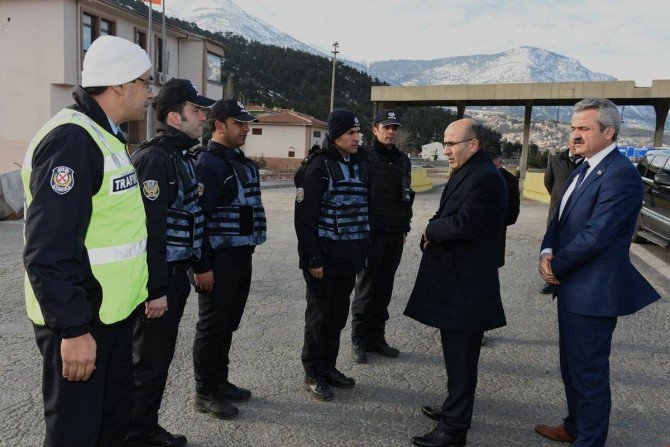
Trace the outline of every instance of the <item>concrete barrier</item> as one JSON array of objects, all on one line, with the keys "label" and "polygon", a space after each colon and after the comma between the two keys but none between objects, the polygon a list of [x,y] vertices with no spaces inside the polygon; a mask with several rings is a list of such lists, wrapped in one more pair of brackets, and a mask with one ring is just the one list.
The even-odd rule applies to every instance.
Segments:
[{"label": "concrete barrier", "polygon": [[527,172],[526,175],[523,186],[523,196],[527,198],[545,203],[550,203],[550,196],[545,187],[544,182],[544,172]]},{"label": "concrete barrier", "polygon": [[0,220],[16,219],[22,217],[23,213],[24,199],[24,193],[19,170],[0,174]]},{"label": "concrete barrier", "polygon": [[427,170],[420,168],[413,168],[411,171],[411,188],[416,192],[424,192],[432,189],[432,183],[430,179],[427,174]]}]

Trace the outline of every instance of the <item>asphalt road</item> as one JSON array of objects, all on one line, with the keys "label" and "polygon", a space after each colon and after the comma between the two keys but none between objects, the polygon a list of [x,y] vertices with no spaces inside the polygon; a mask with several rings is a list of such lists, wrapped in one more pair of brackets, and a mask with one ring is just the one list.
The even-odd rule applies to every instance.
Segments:
[{"label": "asphalt road", "polygon": [[[195,412],[191,349],[196,319],[196,298],[192,293],[181,324],[181,333],[160,417],[162,424],[169,430],[187,435],[192,446],[409,446],[411,437],[433,429],[433,423],[420,414],[419,406],[441,403],[445,396],[446,382],[438,331],[401,316],[417,271],[420,255],[416,241],[438,204],[440,189],[416,195],[414,224],[396,280],[387,340],[402,351],[397,360],[373,356],[371,364],[353,365],[350,354],[350,327],[344,329],[338,367],[358,381],[354,390],[336,390],[336,400],[326,403],[314,400],[303,390],[300,357],[305,304],[303,280],[297,266],[296,239],[293,228],[293,188],[264,190],[270,238],[255,254],[252,290],[242,324],[232,343],[231,381],[254,391],[253,400],[241,406],[239,419],[223,422]],[[482,349],[477,396],[468,446],[549,446],[557,444],[541,439],[532,429],[535,423],[559,424],[566,411],[558,367],[556,304],[536,291],[543,285],[537,273],[538,249],[545,225],[547,206],[524,200],[519,222],[508,230],[507,264],[500,273],[508,326],[490,333],[491,342]],[[635,447],[669,446],[670,442],[670,305],[670,270],[668,254],[656,246],[633,246],[633,262],[665,298],[635,315],[620,319],[614,336],[611,374],[613,401],[608,446]],[[0,446],[41,446],[43,431],[40,379],[41,361],[23,305],[20,222],[1,222],[0,227],[0,361]]]}]

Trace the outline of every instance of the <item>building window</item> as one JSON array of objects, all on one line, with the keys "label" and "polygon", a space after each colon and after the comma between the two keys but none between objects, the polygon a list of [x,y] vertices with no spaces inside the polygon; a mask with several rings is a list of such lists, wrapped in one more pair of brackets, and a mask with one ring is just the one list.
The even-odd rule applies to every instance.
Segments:
[{"label": "building window", "polygon": [[213,53],[207,52],[207,81],[218,84],[223,84],[222,71],[223,61],[222,57]]},{"label": "building window", "polygon": [[288,157],[291,158],[295,157],[295,152],[294,150],[290,150],[289,152],[288,150]]},{"label": "building window", "polygon": [[262,128],[253,128],[252,131],[252,135],[262,135]]},{"label": "building window", "polygon": [[82,55],[85,55],[93,41],[99,37],[105,35],[115,35],[115,24],[113,21],[85,12],[82,15],[81,32],[82,40],[81,45],[82,51]]},{"label": "building window", "polygon": [[[160,73],[164,73],[165,71],[163,67],[163,42],[162,38],[156,37],[155,41],[156,43],[155,47],[156,63],[156,71]],[[162,79],[159,78],[159,81],[162,82]]]},{"label": "building window", "polygon": [[135,43],[138,45],[142,48],[146,50],[147,42],[146,33],[142,31],[136,30],[135,35]]},{"label": "building window", "polygon": [[114,35],[114,23],[108,20],[104,19],[100,19],[100,36],[113,35]]},{"label": "building window", "polygon": [[313,137],[316,138],[320,138],[321,136],[321,132],[319,131],[313,131]]}]

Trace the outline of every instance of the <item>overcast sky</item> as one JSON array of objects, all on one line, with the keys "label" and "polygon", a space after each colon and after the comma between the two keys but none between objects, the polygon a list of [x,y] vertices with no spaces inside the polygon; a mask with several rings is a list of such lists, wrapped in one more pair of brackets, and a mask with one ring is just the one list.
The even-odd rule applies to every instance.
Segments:
[{"label": "overcast sky", "polygon": [[[609,74],[621,80],[635,80],[638,86],[650,85],[652,79],[670,79],[670,0],[460,0],[234,0],[246,11],[304,42],[325,50],[331,50],[333,41],[339,41],[341,54],[350,59],[367,62],[392,59],[434,59],[453,56],[499,52],[525,45],[535,46],[577,59],[588,69]],[[189,0],[166,0],[168,6],[178,8]]]}]

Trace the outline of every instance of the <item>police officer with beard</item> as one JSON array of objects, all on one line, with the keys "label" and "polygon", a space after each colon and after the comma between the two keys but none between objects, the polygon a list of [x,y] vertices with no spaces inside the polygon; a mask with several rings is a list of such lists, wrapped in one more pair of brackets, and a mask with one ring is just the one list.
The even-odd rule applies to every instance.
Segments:
[{"label": "police officer with beard", "polygon": [[393,288],[395,274],[401,259],[406,236],[410,229],[414,193],[411,189],[411,166],[408,156],[395,146],[396,137],[400,124],[395,111],[382,109],[376,115],[372,130],[374,135],[373,147],[366,152],[369,163],[372,191],[371,222],[371,249],[368,265],[358,274],[355,297],[352,303],[352,356],[355,363],[367,363],[367,352],[375,352],[385,357],[398,357],[399,349],[389,346],[385,339],[385,324],[389,317],[388,310]]},{"label": "police officer with beard", "polygon": [[331,386],[339,388],[353,388],[356,380],[346,376],[336,368],[341,332],[346,323],[349,306],[349,297],[355,285],[356,274],[364,267],[369,250],[368,163],[364,154],[358,148],[360,137],[360,126],[358,118],[349,110],[337,109],[332,111],[328,119],[329,132],[323,150],[311,151],[296,173],[294,181],[296,186],[295,221],[301,269],[306,283],[306,301],[304,343],[301,357],[305,373],[305,385],[307,390],[320,400],[331,400],[334,396]]},{"label": "police officer with beard", "polygon": [[200,95],[190,80],[173,78],[163,85],[153,103],[159,123],[158,136],[143,143],[132,155],[133,164],[137,170],[147,217],[149,279],[148,284],[149,300],[138,309],[140,314],[134,329],[134,363],[135,391],[131,427],[126,446],[184,446],[187,441],[185,436],[171,434],[158,424],[158,413],[165,388],[169,367],[174,354],[179,324],[190,289],[187,273],[188,263],[199,259],[204,227],[204,219],[198,201],[198,185],[193,164],[188,149],[199,143],[209,108],[215,102]]},{"label": "police officer with beard", "polygon": [[252,255],[256,246],[266,241],[266,218],[261,196],[259,171],[255,162],[247,158],[241,149],[249,132],[249,123],[257,120],[249,114],[241,103],[233,99],[223,99],[215,103],[210,112],[209,125],[213,133],[206,150],[197,153],[196,168],[202,191],[201,202],[206,222],[201,262],[194,267],[194,280],[198,291],[199,313],[193,351],[196,391],[195,410],[223,419],[234,418],[238,413],[238,408],[230,403],[248,401],[252,392],[229,382],[229,355],[233,333],[238,328],[249,295],[252,271]]}]

